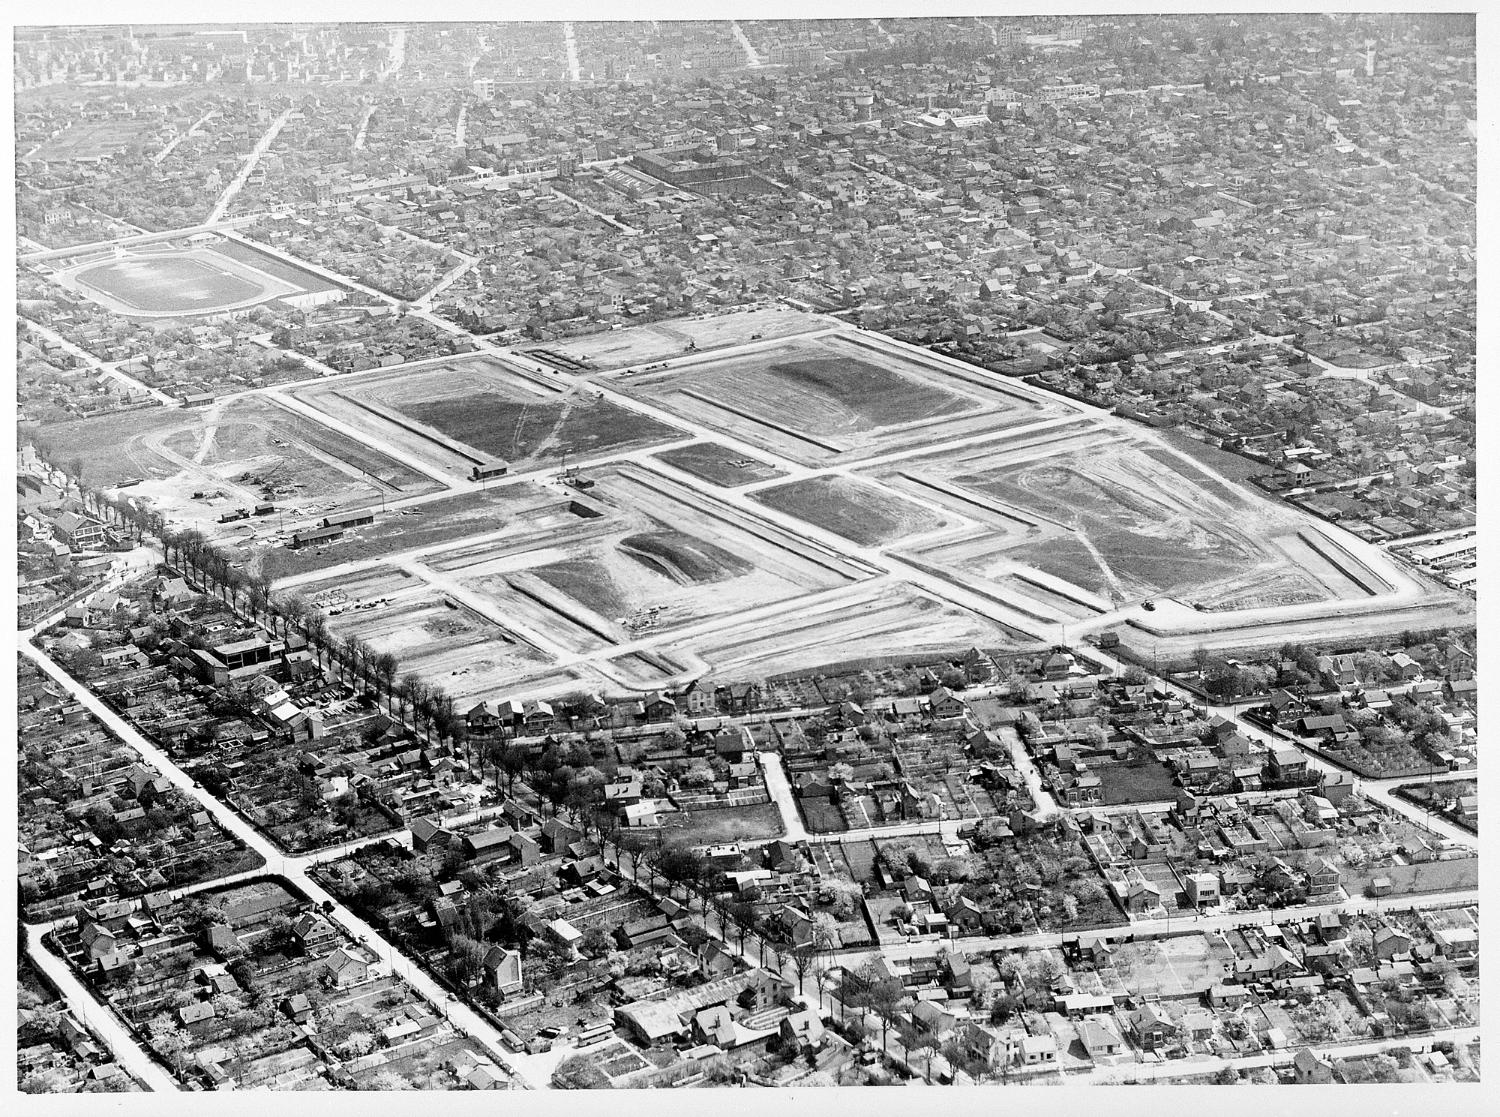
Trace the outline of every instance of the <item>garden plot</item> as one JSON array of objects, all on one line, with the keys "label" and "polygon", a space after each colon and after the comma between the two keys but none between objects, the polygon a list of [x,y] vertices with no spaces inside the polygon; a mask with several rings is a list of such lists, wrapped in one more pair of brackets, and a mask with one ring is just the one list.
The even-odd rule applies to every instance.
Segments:
[{"label": "garden plot", "polygon": [[336,385],[316,385],[298,390],[301,399],[335,418],[430,462],[441,469],[466,478],[474,465],[501,458],[515,471],[566,460],[572,463],[663,443],[686,435],[667,424],[609,402],[585,388],[566,390],[551,382],[536,379],[493,358],[472,358],[410,371],[379,374]]},{"label": "garden plot", "polygon": [[618,389],[807,465],[918,445],[925,441],[970,435],[1064,413],[1067,409],[959,365],[949,365],[921,351],[904,349],[878,336],[839,331],[811,338],[796,338],[777,345],[751,347],[732,353],[696,356],[672,362],[666,369],[616,378]]}]

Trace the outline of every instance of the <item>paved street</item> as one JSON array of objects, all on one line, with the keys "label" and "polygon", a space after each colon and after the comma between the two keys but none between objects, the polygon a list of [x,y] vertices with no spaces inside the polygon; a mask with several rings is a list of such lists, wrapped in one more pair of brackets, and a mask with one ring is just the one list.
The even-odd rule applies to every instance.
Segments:
[{"label": "paved street", "polygon": [[168,1093],[183,1089],[168,1071],[148,1055],[117,1016],[98,1001],[80,981],[66,962],[51,952],[41,941],[41,930],[33,930],[26,947],[26,954],[33,962],[62,992],[67,1005],[74,1015],[100,1035],[120,1065],[154,1091]]},{"label": "paved street", "polygon": [[[320,854],[289,858],[244,819],[215,797],[208,795],[168,756],[48,657],[29,643],[22,643],[22,652],[68,691],[100,721],[153,765],[166,779],[200,803],[224,829],[266,859],[265,873],[279,874],[297,885],[314,903],[331,905],[331,917],[377,954],[379,959],[435,1005],[444,1009],[450,1021],[480,1045],[501,1066],[514,1070],[498,1031],[461,1002],[451,1001],[447,992],[366,923],[329,895],[308,873],[308,868],[324,859]],[[521,1085],[530,1085],[517,1072],[516,1076]]]}]

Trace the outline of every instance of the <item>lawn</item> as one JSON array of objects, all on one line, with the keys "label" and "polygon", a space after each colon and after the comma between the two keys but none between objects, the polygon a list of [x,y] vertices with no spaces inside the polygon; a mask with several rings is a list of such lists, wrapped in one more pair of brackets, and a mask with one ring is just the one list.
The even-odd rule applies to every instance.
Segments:
[{"label": "lawn", "polygon": [[705,442],[666,451],[656,456],[661,462],[721,487],[735,487],[784,475],[783,471],[758,459],[748,457],[716,443]]},{"label": "lawn", "polygon": [[760,503],[836,533],[861,545],[869,546],[887,543],[909,535],[925,533],[940,528],[946,522],[937,515],[887,492],[845,477],[824,475],[757,492],[753,498]]},{"label": "lawn", "polygon": [[610,402],[576,395],[558,399],[534,397],[519,400],[497,392],[480,390],[460,396],[420,402],[391,402],[387,405],[479,451],[517,465],[596,456],[615,450],[651,445],[683,436],[682,432],[656,420]]},{"label": "lawn", "polygon": [[747,806],[675,812],[664,817],[665,836],[669,839],[682,839],[694,844],[714,844],[733,841],[773,838],[783,834],[783,825],[779,810],[774,802]]}]

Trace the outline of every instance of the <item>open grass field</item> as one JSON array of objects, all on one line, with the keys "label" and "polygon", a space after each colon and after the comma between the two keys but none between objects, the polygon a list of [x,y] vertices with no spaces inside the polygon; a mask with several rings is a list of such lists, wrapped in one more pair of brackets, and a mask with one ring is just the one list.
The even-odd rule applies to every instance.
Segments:
[{"label": "open grass field", "polygon": [[910,536],[936,531],[947,522],[942,516],[874,486],[839,475],[824,475],[758,491],[753,496],[757,502],[838,534],[863,546],[883,545]]},{"label": "open grass field", "polygon": [[766,480],[785,475],[782,470],[758,459],[749,457],[716,443],[701,442],[665,451],[654,456],[657,460],[720,487],[731,488]]},{"label": "open grass field", "polygon": [[149,121],[113,121],[75,122],[61,132],[38,147],[32,157],[49,162],[97,160],[119,154],[134,144],[148,141],[156,127]]}]

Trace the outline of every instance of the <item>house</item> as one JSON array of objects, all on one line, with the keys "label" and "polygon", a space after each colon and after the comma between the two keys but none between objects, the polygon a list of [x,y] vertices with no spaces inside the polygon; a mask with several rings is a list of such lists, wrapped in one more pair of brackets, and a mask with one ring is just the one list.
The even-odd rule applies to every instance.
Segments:
[{"label": "house", "polygon": [[313,1005],[305,993],[297,993],[282,999],[278,1006],[279,1010],[295,1023],[302,1024],[310,1020],[313,1015]]},{"label": "house", "polygon": [[490,947],[481,963],[486,984],[493,988],[502,996],[521,991],[523,984],[522,958],[519,952],[495,945]]},{"label": "house", "polygon": [[204,1001],[197,1001],[181,1007],[177,1011],[179,1021],[184,1027],[216,1017],[216,1008],[212,1002]]},{"label": "house", "polygon": [[72,511],[61,513],[52,520],[52,525],[55,535],[73,550],[95,549],[104,543],[105,530],[102,524]]},{"label": "house", "polygon": [[[1270,749],[1269,764],[1274,778],[1279,781],[1287,781],[1299,779],[1307,774],[1307,758],[1298,748],[1282,745]],[[1304,723],[1311,719],[1303,719]]]},{"label": "house", "polygon": [[1373,936],[1372,945],[1377,958],[1383,961],[1394,961],[1403,960],[1410,957],[1413,942],[1412,938],[1389,927],[1382,927]]},{"label": "house", "polygon": [[499,715],[486,699],[468,710],[465,715],[465,719],[470,736],[493,734],[500,726],[501,722]]},{"label": "house", "polygon": [[1154,1051],[1164,1046],[1176,1037],[1178,1030],[1177,1025],[1156,1005],[1149,1002],[1127,1014],[1127,1022],[1138,1046],[1147,1051]]},{"label": "house", "polygon": [[945,687],[941,686],[928,695],[927,702],[933,716],[937,718],[953,718],[962,717],[967,711],[967,705],[964,700]]},{"label": "house", "polygon": [[475,1090],[489,1090],[502,1089],[507,1086],[507,1080],[495,1064],[488,1062],[483,1062],[478,1064],[462,1076],[466,1087]]},{"label": "house", "polygon": [[1220,900],[1220,880],[1212,873],[1191,873],[1185,877],[1185,890],[1188,901],[1197,909],[1218,904]]},{"label": "house", "polygon": [[552,818],[542,823],[540,844],[548,854],[560,854],[569,846],[581,840],[583,836],[582,831],[557,818]]},{"label": "house", "polygon": [[316,970],[319,976],[334,988],[345,988],[365,982],[369,977],[370,964],[347,946],[342,946],[322,961]]},{"label": "house", "polygon": [[1026,1067],[1042,1067],[1056,1065],[1058,1055],[1056,1037],[1050,1034],[1025,1035],[1012,1046],[1011,1062]]},{"label": "house", "polygon": [[1341,871],[1324,857],[1313,858],[1307,867],[1309,900],[1328,897],[1336,894],[1340,891],[1342,880]]},{"label": "house", "polygon": [[1304,1047],[1298,1051],[1292,1062],[1296,1084],[1333,1084],[1336,1080],[1335,1073],[1332,1064],[1309,1048]]},{"label": "house", "polygon": [[1179,1025],[1179,1032],[1185,1038],[1194,1042],[1203,1042],[1209,1040],[1214,1033],[1216,1018],[1213,1014],[1201,1008],[1192,1008],[1184,1014]]},{"label": "house", "polygon": [[792,1013],[781,1020],[779,1028],[780,1037],[785,1045],[805,1052],[814,1050],[822,1044],[825,1030],[821,1017],[815,1010],[809,1008]]},{"label": "house", "polygon": [[663,691],[657,691],[643,701],[643,718],[648,722],[668,721],[676,717],[678,712],[677,702],[670,695]]},{"label": "house", "polygon": [[413,848],[417,853],[424,853],[435,850],[439,851],[447,849],[455,835],[430,818],[420,817],[413,821],[410,828]]},{"label": "house", "polygon": [[509,853],[513,848],[511,840],[515,832],[508,827],[493,827],[480,832],[464,836],[460,846],[465,858],[481,864],[505,853]]},{"label": "house", "polygon": [[936,1037],[942,1038],[949,1034],[957,1026],[957,1018],[933,1001],[921,1000],[911,1010],[911,1018],[920,1028]]},{"label": "house", "polygon": [[1137,872],[1133,872],[1126,887],[1125,900],[1127,911],[1134,914],[1155,910],[1161,907],[1160,887]]},{"label": "house", "polygon": [[1124,1046],[1124,1042],[1111,1019],[1102,1015],[1091,1015],[1083,1019],[1079,1024],[1077,1029],[1079,1037],[1091,1059],[1096,1060],[1119,1055]]}]

